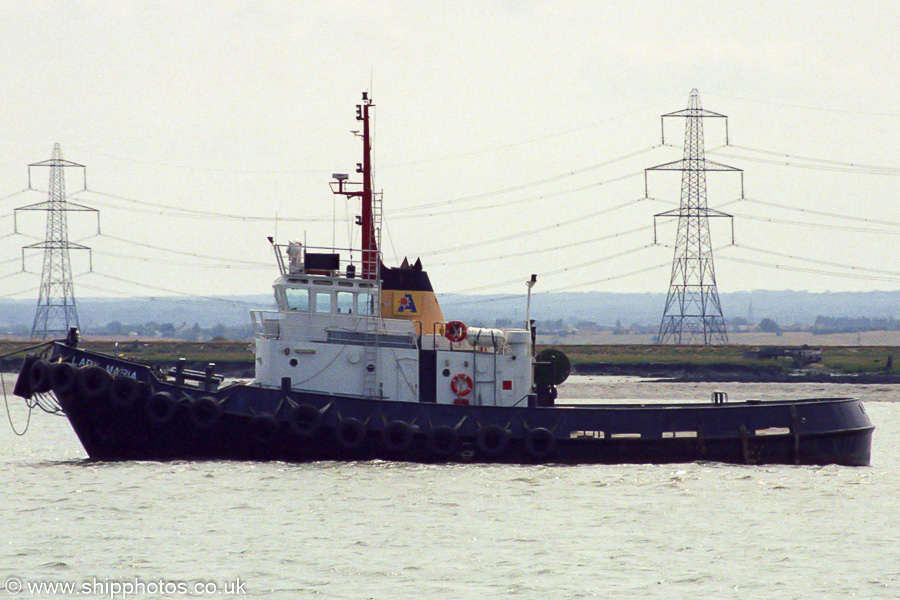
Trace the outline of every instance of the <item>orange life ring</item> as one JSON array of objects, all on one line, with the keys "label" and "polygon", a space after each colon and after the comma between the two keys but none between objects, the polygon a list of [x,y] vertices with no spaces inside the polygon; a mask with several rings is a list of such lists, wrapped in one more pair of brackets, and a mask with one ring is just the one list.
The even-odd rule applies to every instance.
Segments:
[{"label": "orange life ring", "polygon": [[445,336],[452,342],[460,342],[466,338],[467,334],[467,326],[461,321],[458,320],[448,321],[445,327]]},{"label": "orange life ring", "polygon": [[460,373],[451,379],[450,385],[452,390],[457,396],[462,397],[467,395],[473,390],[473,379],[466,374]]}]

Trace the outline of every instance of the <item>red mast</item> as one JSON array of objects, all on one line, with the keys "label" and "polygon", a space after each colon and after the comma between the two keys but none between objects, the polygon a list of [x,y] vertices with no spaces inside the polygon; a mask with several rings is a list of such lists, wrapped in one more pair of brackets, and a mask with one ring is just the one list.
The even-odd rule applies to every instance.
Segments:
[{"label": "red mast", "polygon": [[363,162],[357,164],[357,173],[362,174],[361,190],[352,191],[345,189],[346,185],[360,186],[359,183],[346,183],[346,175],[335,175],[337,185],[332,184],[333,193],[344,195],[348,197],[361,197],[361,216],[357,218],[357,224],[362,226],[362,271],[361,276],[365,279],[373,279],[377,278],[378,253],[373,204],[373,185],[371,151],[370,108],[374,106],[367,93],[363,91],[361,104],[357,105],[357,120],[363,122],[362,138],[363,142]]},{"label": "red mast", "polygon": [[363,121],[363,159],[362,170],[363,180],[362,203],[362,216],[361,220],[362,232],[362,244],[363,254],[362,277],[367,280],[376,278],[377,247],[373,214],[373,203],[370,122],[370,109],[373,105],[366,92],[362,92],[363,103],[357,106],[357,119]]}]

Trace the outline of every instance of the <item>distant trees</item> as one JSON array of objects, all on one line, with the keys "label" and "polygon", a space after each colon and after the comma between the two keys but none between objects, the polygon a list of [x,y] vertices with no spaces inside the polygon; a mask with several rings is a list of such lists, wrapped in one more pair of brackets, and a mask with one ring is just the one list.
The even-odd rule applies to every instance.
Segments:
[{"label": "distant trees", "polygon": [[191,326],[184,324],[177,326],[172,323],[162,323],[150,322],[142,324],[124,324],[119,321],[113,321],[102,327],[92,327],[84,332],[87,336],[100,336],[116,338],[173,339],[178,339],[190,341],[227,340],[250,340],[253,334],[252,327],[248,325],[234,326],[227,326],[221,323],[209,328],[203,327],[196,323]]},{"label": "distant trees", "polygon": [[813,327],[813,333],[820,334],[845,333],[868,331],[894,331],[900,329],[900,321],[892,317],[888,318],[853,317],[830,317],[818,316],[815,321]]},{"label": "distant trees", "polygon": [[778,323],[768,317],[759,322],[758,328],[760,331],[768,333],[778,333],[782,331]]}]

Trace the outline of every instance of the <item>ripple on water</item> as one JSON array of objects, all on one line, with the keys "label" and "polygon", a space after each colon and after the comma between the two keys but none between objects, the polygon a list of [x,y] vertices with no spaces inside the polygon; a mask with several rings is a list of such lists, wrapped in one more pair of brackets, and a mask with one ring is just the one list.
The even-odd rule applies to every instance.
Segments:
[{"label": "ripple on water", "polygon": [[[715,464],[542,467],[406,465],[386,462],[291,465],[280,463],[96,463],[85,461],[79,444],[63,419],[37,418],[25,439],[0,434],[0,525],[0,559],[5,571],[36,577],[141,577],[232,580],[239,575],[247,584],[248,598],[493,598],[602,597],[661,598],[705,596],[763,598],[898,597],[900,553],[897,549],[900,477],[900,428],[900,403],[870,402],[866,408],[877,427],[872,468],[748,467]],[[753,384],[728,390],[732,398],[809,393],[811,389],[770,389]],[[610,385],[630,397],[651,396],[659,390],[634,382]],[[682,398],[705,391],[668,384],[668,394]],[[847,395],[849,390],[823,386],[823,395]],[[884,385],[866,393],[885,395]]]}]

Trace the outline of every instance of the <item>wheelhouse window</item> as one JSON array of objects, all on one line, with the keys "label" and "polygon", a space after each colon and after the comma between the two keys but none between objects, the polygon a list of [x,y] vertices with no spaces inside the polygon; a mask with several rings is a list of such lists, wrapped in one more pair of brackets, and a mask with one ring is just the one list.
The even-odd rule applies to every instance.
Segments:
[{"label": "wheelhouse window", "polygon": [[337,313],[346,314],[352,313],[354,308],[353,304],[354,296],[351,292],[338,291],[336,294],[336,301]]},{"label": "wheelhouse window", "polygon": [[367,293],[360,293],[357,298],[357,309],[359,314],[364,315],[372,315],[376,314],[375,296]]},{"label": "wheelhouse window", "polygon": [[319,292],[315,294],[315,313],[331,313],[332,297],[330,292]]},{"label": "wheelhouse window", "polygon": [[309,294],[308,290],[304,288],[300,289],[296,288],[288,288],[284,290],[289,309],[292,310],[307,312],[309,311]]}]

